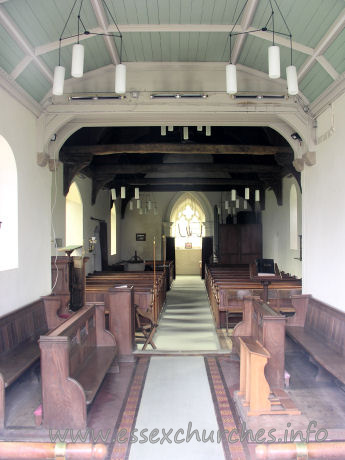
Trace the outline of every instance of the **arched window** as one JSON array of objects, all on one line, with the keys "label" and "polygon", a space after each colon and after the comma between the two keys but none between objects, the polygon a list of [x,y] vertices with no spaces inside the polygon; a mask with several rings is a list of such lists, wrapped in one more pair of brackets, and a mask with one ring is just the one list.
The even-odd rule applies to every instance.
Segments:
[{"label": "arched window", "polygon": [[66,197],[66,246],[73,245],[83,245],[83,206],[81,196],[77,185],[73,182],[70,187],[70,189]]},{"label": "arched window", "polygon": [[296,187],[293,183],[290,190],[290,249],[297,250],[298,248],[298,211],[297,192]]},{"label": "arched window", "polygon": [[11,148],[3,136],[0,135],[0,223],[0,271],[13,269],[18,267],[18,196],[17,169],[15,159]]},{"label": "arched window", "polygon": [[110,218],[111,238],[111,255],[115,255],[116,253],[116,210],[115,203],[113,203],[110,214]]},{"label": "arched window", "polygon": [[202,238],[205,234],[205,227],[204,223],[205,219],[205,215],[200,206],[192,197],[188,196],[177,205],[172,214],[171,219],[173,223],[172,230],[172,234],[175,238],[175,247],[178,249],[192,248],[197,249],[201,248],[202,244]]}]

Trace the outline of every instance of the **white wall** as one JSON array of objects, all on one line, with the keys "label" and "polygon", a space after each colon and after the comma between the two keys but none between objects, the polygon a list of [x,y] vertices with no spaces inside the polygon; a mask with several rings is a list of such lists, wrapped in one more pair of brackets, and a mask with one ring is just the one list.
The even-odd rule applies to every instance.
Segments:
[{"label": "white wall", "polygon": [[0,272],[0,315],[25,305],[37,299],[41,296],[50,293],[50,252],[49,248],[50,234],[50,198],[51,174],[47,168],[39,167],[36,162],[37,151],[36,146],[36,117],[19,103],[0,88],[0,133],[10,145],[16,160],[18,176],[18,198],[19,232],[18,236],[19,252],[19,265],[17,269]]},{"label": "white wall", "polygon": [[[94,236],[95,228],[97,225],[97,221],[91,220],[90,217],[98,219],[105,220],[107,224],[108,240],[108,249],[110,254],[110,195],[109,191],[102,190],[98,193],[96,202],[94,206],[91,205],[91,201],[92,183],[90,179],[79,175],[74,179],[79,189],[83,204],[83,227],[84,255],[90,258],[86,265],[86,271],[89,273],[94,271],[94,255],[88,251],[89,244],[88,241],[90,237]],[[66,207],[65,205],[66,201],[63,195],[63,166],[60,162],[56,175],[53,176],[52,195],[52,203],[54,203],[55,195],[55,190],[57,190],[56,197],[56,204],[53,210],[53,220],[55,232],[55,238],[62,238],[62,246],[65,246],[65,238],[66,218],[65,213]],[[117,246],[119,249],[121,235],[120,220],[119,200],[116,201],[117,215]],[[108,257],[109,264],[117,262],[120,257],[120,253],[118,248],[117,254]],[[55,250],[53,243],[51,249],[51,255],[65,255],[65,254]],[[54,240],[53,234],[51,239]]]},{"label": "white wall", "polygon": [[345,311],[345,300],[343,284],[345,253],[345,246],[343,242],[345,233],[345,207],[343,201],[345,194],[345,182],[344,178],[345,164],[344,148],[345,144],[345,94],[334,103],[335,132],[331,133],[331,109],[327,110],[318,120],[318,138],[328,132],[331,136],[317,146],[317,164],[311,167],[306,166],[303,173],[303,218],[304,224],[303,265],[304,293],[310,293],[315,297],[335,307]]},{"label": "white wall", "polygon": [[279,269],[300,277],[302,276],[302,262],[294,258],[299,257],[299,250],[294,250],[290,249],[290,189],[293,183],[296,187],[298,202],[298,234],[302,234],[301,209],[301,194],[298,184],[294,178],[283,178],[283,206],[278,206],[274,192],[270,190],[266,192],[266,200],[265,209],[262,213],[263,239],[263,258],[273,258],[278,265]]}]

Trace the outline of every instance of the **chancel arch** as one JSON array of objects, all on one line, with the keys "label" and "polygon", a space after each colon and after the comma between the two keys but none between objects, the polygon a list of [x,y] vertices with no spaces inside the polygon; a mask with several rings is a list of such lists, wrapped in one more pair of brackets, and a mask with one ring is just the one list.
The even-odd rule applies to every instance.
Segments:
[{"label": "chancel arch", "polygon": [[0,255],[0,271],[13,269],[18,267],[18,187],[17,168],[15,158],[12,149],[4,137],[0,134]]}]

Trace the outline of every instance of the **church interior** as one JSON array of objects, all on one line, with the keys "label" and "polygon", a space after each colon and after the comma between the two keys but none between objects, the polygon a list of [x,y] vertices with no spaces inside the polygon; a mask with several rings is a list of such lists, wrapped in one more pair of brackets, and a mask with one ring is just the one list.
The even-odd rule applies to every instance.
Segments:
[{"label": "church interior", "polygon": [[341,242],[345,223],[343,167],[345,136],[345,2],[341,0],[0,0],[0,458],[7,459],[260,459],[343,459],[345,446],[345,303],[341,285],[345,251]]}]

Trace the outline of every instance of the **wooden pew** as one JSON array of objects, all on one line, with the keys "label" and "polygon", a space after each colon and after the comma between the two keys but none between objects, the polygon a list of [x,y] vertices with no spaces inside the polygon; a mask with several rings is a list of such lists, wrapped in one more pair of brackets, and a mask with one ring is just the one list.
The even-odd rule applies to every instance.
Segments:
[{"label": "wooden pew", "polygon": [[43,427],[59,429],[66,428],[81,429],[87,427],[87,408],[92,402],[105,376],[113,362],[117,351],[114,337],[110,332],[105,330],[104,305],[95,304],[84,307],[52,331],[45,335],[41,335],[39,342],[41,353]]},{"label": "wooden pew", "polygon": [[0,429],[4,428],[5,424],[5,389],[13,383],[33,364],[40,359],[40,350],[37,341],[40,335],[45,334],[50,329],[64,321],[56,315],[57,310],[50,310],[49,306],[45,306],[43,298],[26,306],[16,310],[0,318]]},{"label": "wooden pew", "polygon": [[[232,314],[240,314],[243,310],[243,295],[251,295],[264,297],[264,289],[261,283],[257,280],[250,279],[250,273],[249,266],[243,267],[206,266],[205,282],[211,307],[217,328],[224,327],[227,317]],[[268,291],[269,305],[277,311],[285,314],[294,312],[294,308],[291,303],[290,296],[296,294],[301,293],[301,281],[291,277],[288,279],[276,279],[270,281],[271,285],[266,290],[266,296]]]},{"label": "wooden pew", "polygon": [[236,325],[231,338],[234,351],[239,354],[240,350],[239,337],[249,337],[260,342],[270,355],[268,362],[266,371],[267,379],[271,387],[280,389],[284,388],[284,374],[285,352],[285,324],[286,318],[273,310],[258,297],[246,297],[244,300],[244,308],[243,321]]},{"label": "wooden pew", "polygon": [[280,414],[299,415],[300,411],[295,406],[284,390],[285,335],[285,324],[286,318],[273,310],[259,298],[248,297],[244,298],[244,320],[235,327],[232,338],[235,351],[240,354],[240,390],[237,395],[242,406],[249,406],[247,416],[266,414]]},{"label": "wooden pew", "polygon": [[287,319],[287,323],[286,332],[290,337],[307,351],[310,356],[312,361],[319,368],[315,379],[320,380],[328,378],[330,374],[345,385],[345,315],[344,313],[316,299],[309,295],[292,296],[292,302],[296,310],[296,314]]}]

